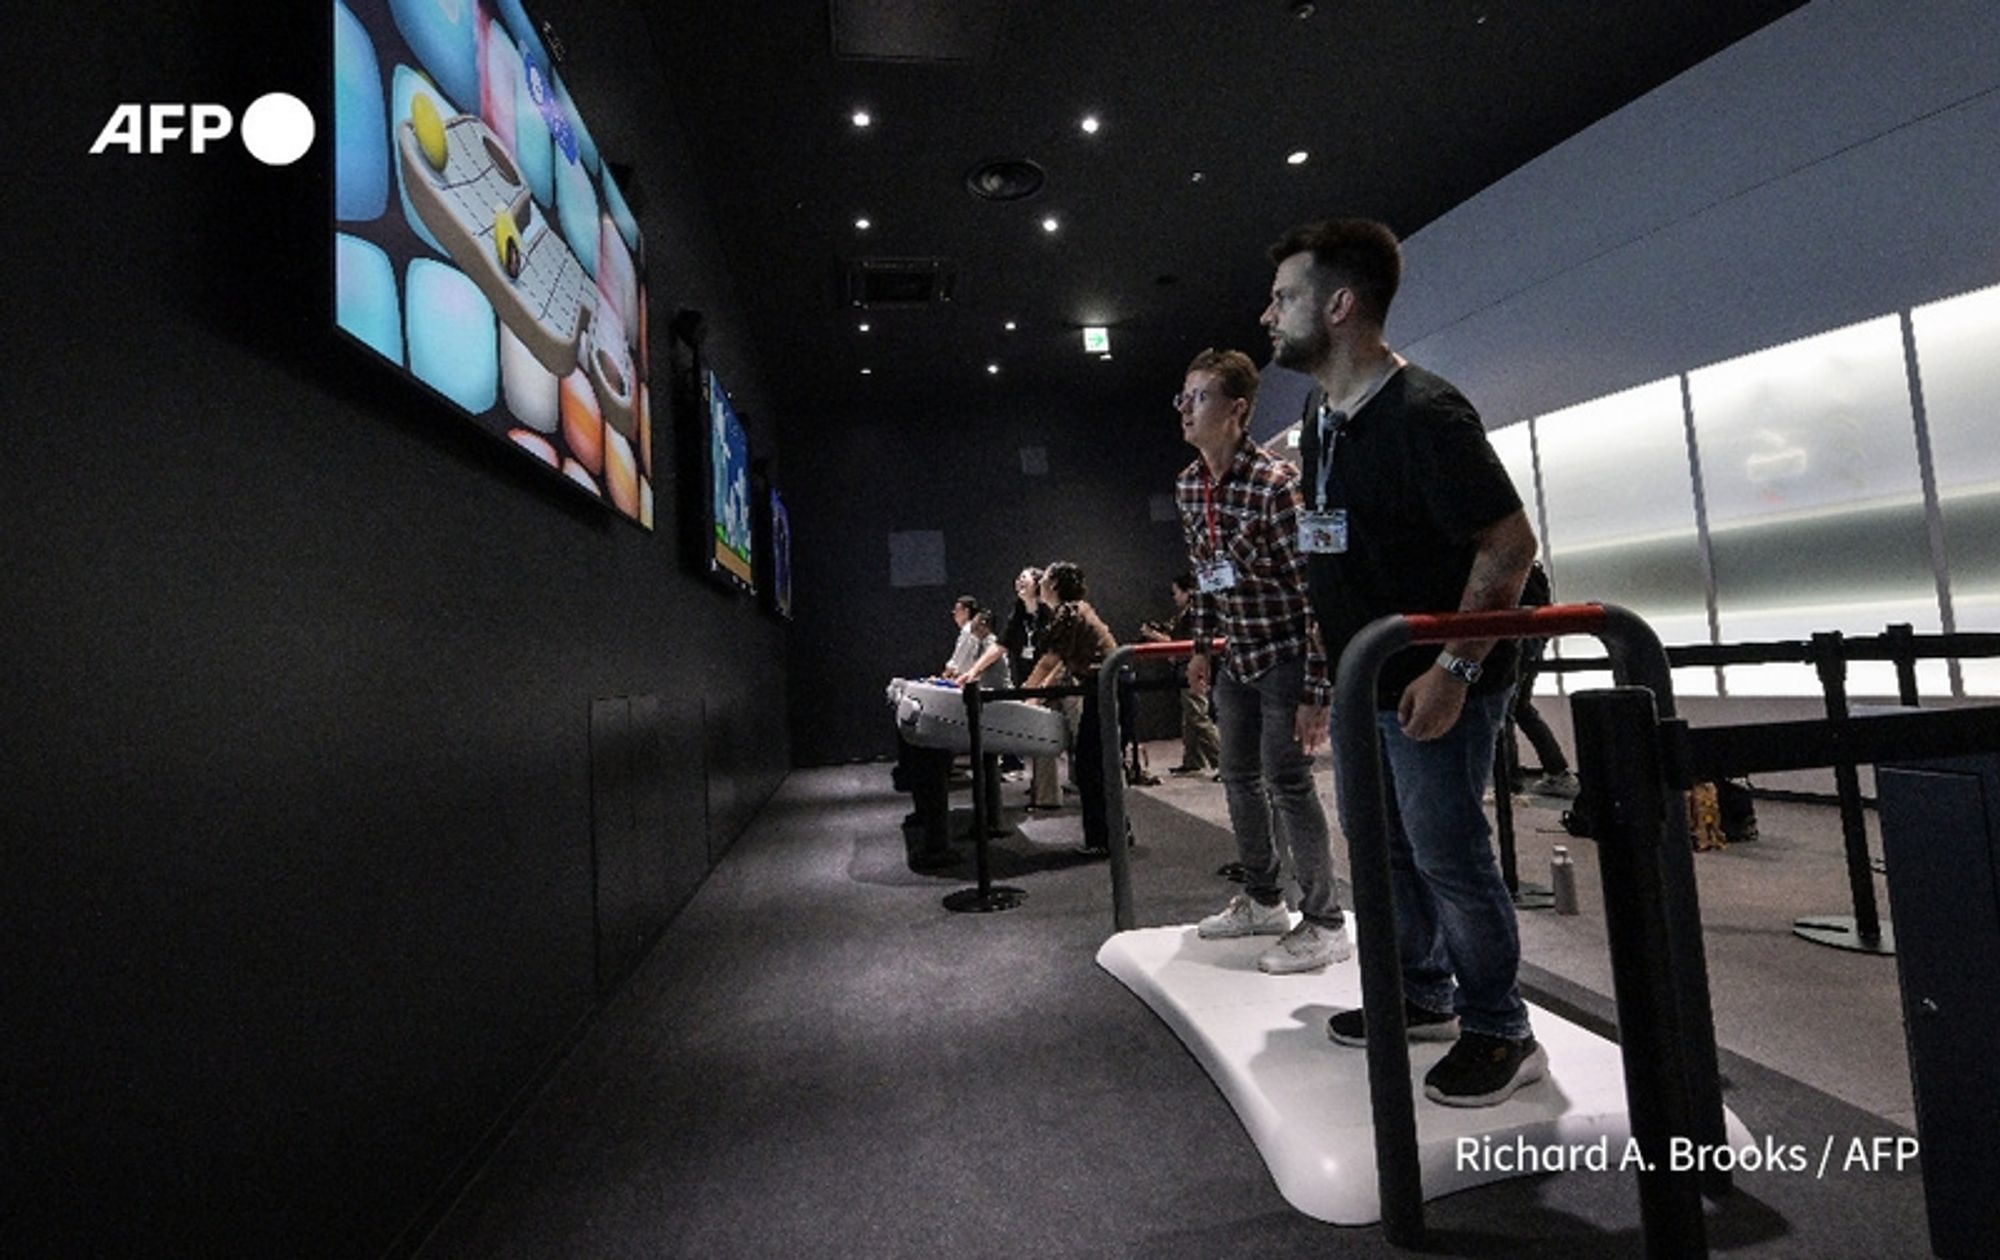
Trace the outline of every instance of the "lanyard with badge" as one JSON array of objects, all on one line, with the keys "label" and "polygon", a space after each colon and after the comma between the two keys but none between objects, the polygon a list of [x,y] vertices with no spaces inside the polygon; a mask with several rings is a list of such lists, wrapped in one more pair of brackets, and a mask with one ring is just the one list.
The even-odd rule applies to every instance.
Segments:
[{"label": "lanyard with badge", "polygon": [[1216,485],[1213,477],[1204,460],[1201,470],[1203,482],[1203,499],[1210,546],[1210,559],[1196,567],[1195,573],[1198,589],[1204,594],[1217,594],[1233,589],[1237,580],[1233,565],[1221,552],[1216,503]]},{"label": "lanyard with badge", "polygon": [[1315,500],[1312,508],[1299,514],[1299,550],[1306,554],[1341,554],[1348,550],[1348,512],[1345,508],[1328,510],[1326,504],[1332,457],[1337,442],[1349,418],[1345,411],[1330,411],[1323,402],[1317,416],[1321,435]]},{"label": "lanyard with badge", "polygon": [[[1316,492],[1312,508],[1300,514],[1299,549],[1302,553],[1328,555],[1346,553],[1349,545],[1349,517],[1346,508],[1328,509],[1327,498],[1333,457],[1339,439],[1353,415],[1349,411],[1334,409],[1323,398],[1316,417],[1320,427],[1320,454],[1317,463]],[[1402,364],[1392,356],[1389,366],[1354,403],[1353,410],[1357,413],[1369,402]]]}]

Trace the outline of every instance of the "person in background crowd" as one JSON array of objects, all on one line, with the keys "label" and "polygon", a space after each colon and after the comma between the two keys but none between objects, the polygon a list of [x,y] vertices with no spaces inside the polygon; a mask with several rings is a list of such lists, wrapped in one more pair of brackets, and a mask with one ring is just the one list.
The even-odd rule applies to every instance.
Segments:
[{"label": "person in background crowd", "polygon": [[[1040,637],[1046,630],[1052,615],[1052,608],[1041,600],[1042,568],[1031,566],[1023,569],[1015,580],[1016,601],[1001,638],[1010,654],[1013,675],[1024,687],[1036,661]],[[1026,808],[1031,811],[1059,810],[1062,803],[1061,772],[1057,755],[1048,754],[1030,757],[1030,788]]]},{"label": "person in background crowd", "polygon": [[[1518,679],[1512,703],[1512,720],[1534,749],[1541,775],[1530,785],[1516,755],[1509,759],[1515,781],[1510,785],[1514,791],[1530,790],[1547,796],[1574,799],[1580,789],[1559,741],[1533,702],[1533,688],[1548,642],[1545,637],[1521,640]],[[1553,597],[1546,569],[1537,560],[1531,567],[1520,601],[1523,607],[1547,606]]]},{"label": "person in background crowd", "polygon": [[954,601],[951,614],[959,633],[951,653],[941,673],[945,679],[955,679],[970,666],[979,653],[977,640],[971,629],[971,621],[980,610],[981,606],[976,598],[970,595],[961,595]]},{"label": "person in background crowd", "polygon": [[1117,646],[1115,637],[1088,602],[1083,570],[1072,562],[1058,561],[1045,568],[1040,587],[1041,601],[1051,606],[1051,620],[1043,635],[1035,666],[1023,686],[1031,687],[1080,684],[1085,688],[1073,726],[1072,755],[1084,830],[1083,852],[1092,857],[1109,855],[1109,828],[1105,813],[1105,784],[1096,679],[1098,667]]},{"label": "person in background crowd", "polygon": [[[1215,770],[1220,766],[1220,737],[1210,709],[1209,698],[1184,685],[1179,693],[1183,755],[1181,762],[1169,770],[1174,775],[1202,774]],[[1188,640],[1191,636],[1191,604],[1197,585],[1191,572],[1183,572],[1172,579],[1171,588],[1176,614],[1165,624],[1149,622],[1142,626],[1142,637],[1153,642]],[[1186,666],[1177,666],[1177,674],[1185,684]]]}]

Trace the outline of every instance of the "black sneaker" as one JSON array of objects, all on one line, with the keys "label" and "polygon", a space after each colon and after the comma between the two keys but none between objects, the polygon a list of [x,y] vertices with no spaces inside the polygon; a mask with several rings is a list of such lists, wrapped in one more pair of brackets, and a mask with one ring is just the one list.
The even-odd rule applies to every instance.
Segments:
[{"label": "black sneaker", "polygon": [[[1418,1006],[1405,999],[1406,1039],[1410,1041],[1447,1041],[1459,1037],[1459,1023],[1455,1014],[1435,1012]],[[1339,1012],[1330,1018],[1327,1025],[1329,1037],[1336,1043],[1356,1047],[1366,1047],[1365,1013],[1358,1008]]]},{"label": "black sneaker", "polygon": [[1532,1036],[1516,1040],[1467,1031],[1441,1060],[1425,1076],[1425,1094],[1431,1101],[1454,1107],[1485,1107],[1502,1103],[1522,1087],[1543,1079],[1547,1073],[1547,1054]]}]

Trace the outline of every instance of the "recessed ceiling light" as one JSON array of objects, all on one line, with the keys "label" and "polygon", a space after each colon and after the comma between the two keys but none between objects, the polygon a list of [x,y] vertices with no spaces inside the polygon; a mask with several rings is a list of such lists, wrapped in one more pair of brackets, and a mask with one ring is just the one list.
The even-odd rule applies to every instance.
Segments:
[{"label": "recessed ceiling light", "polygon": [[859,217],[854,222],[855,228],[860,231],[868,231],[872,225],[870,220],[865,217]]},{"label": "recessed ceiling light", "polygon": [[1193,172],[1190,177],[1190,182],[1199,183],[1205,181],[1205,173],[1198,170]]},{"label": "recessed ceiling light", "polygon": [[991,375],[997,375],[1000,371],[1000,365],[997,363],[989,363],[985,370]]},{"label": "recessed ceiling light", "polygon": [[859,370],[861,375],[865,376],[872,375],[872,368],[864,367]]},{"label": "recessed ceiling light", "polygon": [[1287,163],[1295,166],[1304,164],[1308,159],[1308,153],[1304,150],[1296,150],[1287,155],[1286,159]]},{"label": "recessed ceiling light", "polygon": [[1012,320],[1007,320],[1004,325],[1004,330],[1011,332],[1016,330],[1018,326],[1016,321]]},{"label": "recessed ceiling light", "polygon": [[851,116],[852,125],[857,128],[868,128],[872,123],[872,117],[866,110],[856,110]]},{"label": "recessed ceiling light", "polygon": [[1100,120],[1094,115],[1086,115],[1079,123],[1081,130],[1087,134],[1096,134],[1100,127]]},{"label": "recessed ceiling light", "polygon": [[1104,352],[1099,357],[1101,361],[1108,361],[1112,360],[1113,356],[1110,352]]},{"label": "recessed ceiling light", "polygon": [[1041,225],[1044,231],[1048,233],[1053,233],[1057,231],[1060,225],[1058,221],[1054,216],[1046,217],[1041,221]]},{"label": "recessed ceiling light", "polygon": [[858,331],[865,333],[871,331],[871,324],[867,322],[862,322],[858,324]]}]

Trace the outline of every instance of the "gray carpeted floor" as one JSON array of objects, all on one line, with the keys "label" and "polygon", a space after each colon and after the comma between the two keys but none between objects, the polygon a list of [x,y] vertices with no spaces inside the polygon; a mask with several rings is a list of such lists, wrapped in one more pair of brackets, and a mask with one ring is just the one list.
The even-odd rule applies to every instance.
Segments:
[{"label": "gray carpeted floor", "polygon": [[[423,1250],[424,1257],[1189,1257],[1398,1254],[1375,1229],[1338,1229],[1299,1215],[1282,1200],[1226,1102],[1162,1023],[1092,960],[1111,927],[1108,870],[1063,851],[1080,837],[1070,809],[995,842],[995,875],[1029,892],[1019,909],[988,915],[947,913],[941,897],[971,883],[971,861],[937,876],[907,871],[899,823],[908,806],[879,764],[795,773],[559,1068]],[[1735,1194],[1711,1210],[1710,1238],[1718,1253],[1757,1256],[1927,1255],[1921,1186],[1915,1171],[1740,1174]],[[1631,1177],[1586,1172],[1521,1179],[1430,1204],[1431,1250],[1441,1254],[1620,1256],[1644,1253]],[[1185,922],[1219,905],[1232,889],[1213,870],[1234,855],[1226,831],[1211,824],[1220,786],[1185,779],[1134,795],[1135,887],[1141,924]],[[1724,1052],[1730,1104],[1756,1133],[1807,1144],[1901,1132],[1885,1108],[1869,1112],[1745,1054]],[[1528,919],[1528,982],[1543,1002],[1601,1024],[1611,1007],[1587,959],[1591,916]],[[1904,1074],[1899,1046],[1876,1074]],[[1773,1025],[1789,1019],[1788,1003],[1766,1011]],[[1780,863],[1777,845],[1745,861]],[[1718,991],[1718,1025],[1732,1000]]]}]

